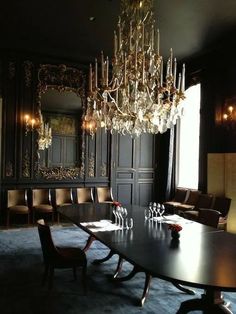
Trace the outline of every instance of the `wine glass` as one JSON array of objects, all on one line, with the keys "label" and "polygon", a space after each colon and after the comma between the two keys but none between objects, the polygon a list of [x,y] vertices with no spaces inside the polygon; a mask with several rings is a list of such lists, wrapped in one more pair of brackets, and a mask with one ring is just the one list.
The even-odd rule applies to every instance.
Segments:
[{"label": "wine glass", "polygon": [[133,218],[126,218],[125,221],[126,229],[132,229],[133,227]]},{"label": "wine glass", "polygon": [[113,213],[115,217],[115,223],[117,226],[118,222],[117,211],[114,209],[113,208]]},{"label": "wine glass", "polygon": [[163,215],[165,211],[165,206],[162,204],[160,207],[159,213],[161,218],[163,218]]},{"label": "wine glass", "polygon": [[151,215],[150,219],[151,218],[152,218],[154,213],[153,210],[153,204],[151,201],[149,204],[149,208]]},{"label": "wine glass", "polygon": [[147,220],[151,218],[152,214],[149,208],[146,208],[144,211],[145,220]]}]

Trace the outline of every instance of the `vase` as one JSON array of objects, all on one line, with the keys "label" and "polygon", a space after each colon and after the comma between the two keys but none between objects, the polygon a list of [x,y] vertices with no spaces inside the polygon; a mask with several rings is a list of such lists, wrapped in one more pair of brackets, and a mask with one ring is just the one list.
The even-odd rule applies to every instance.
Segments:
[{"label": "vase", "polygon": [[175,239],[179,239],[180,235],[180,233],[176,231],[172,230],[171,233],[172,238]]}]

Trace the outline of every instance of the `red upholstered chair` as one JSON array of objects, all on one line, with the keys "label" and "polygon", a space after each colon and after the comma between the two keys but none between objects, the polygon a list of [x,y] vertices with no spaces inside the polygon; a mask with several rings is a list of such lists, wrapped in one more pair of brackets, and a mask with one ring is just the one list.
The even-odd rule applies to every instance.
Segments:
[{"label": "red upholstered chair", "polygon": [[52,237],[50,227],[46,225],[43,219],[37,221],[38,225],[38,230],[42,249],[44,262],[44,266],[45,268],[43,276],[43,281],[42,279],[43,285],[48,279],[48,287],[52,288],[53,283],[54,269],[69,268],[73,269],[74,279],[76,279],[76,268],[78,267],[82,268],[82,279],[84,288],[84,292],[86,292],[86,281],[87,261],[86,256],[83,250],[79,248],[69,247],[63,247],[55,246]]}]

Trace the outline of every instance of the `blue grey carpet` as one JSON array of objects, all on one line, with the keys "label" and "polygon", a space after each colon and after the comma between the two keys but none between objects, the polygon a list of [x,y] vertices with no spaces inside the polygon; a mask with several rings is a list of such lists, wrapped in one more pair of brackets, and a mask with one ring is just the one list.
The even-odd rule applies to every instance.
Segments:
[{"label": "blue grey carpet", "polygon": [[[97,241],[95,241],[87,252],[88,266],[88,292],[87,296],[83,296],[83,291],[79,275],[77,281],[73,281],[73,275],[71,270],[56,270],[54,278],[54,286],[52,290],[48,291],[47,287],[41,287],[41,278],[43,270],[43,263],[41,249],[37,230],[36,226],[31,228],[0,231],[0,314],[43,314],[108,313],[127,314],[140,313],[175,314],[181,302],[193,297],[185,294],[178,290],[169,283],[156,278],[152,279],[149,295],[143,308],[136,305],[142,294],[144,283],[144,274],[137,274],[131,281],[120,283],[115,283],[110,280],[108,275],[113,273],[116,267],[118,257],[115,254],[110,260],[103,264],[98,266],[90,264],[96,258],[104,257],[109,251],[107,248]],[[52,231],[53,237],[56,244],[78,246],[82,248],[84,245],[88,236],[85,232],[74,226],[53,226]],[[231,302],[231,310],[236,313],[236,293],[224,293],[225,299]],[[128,273],[133,267],[125,261],[122,274]],[[199,289],[195,289],[197,298],[203,292]],[[194,313],[200,313],[196,311]]]}]

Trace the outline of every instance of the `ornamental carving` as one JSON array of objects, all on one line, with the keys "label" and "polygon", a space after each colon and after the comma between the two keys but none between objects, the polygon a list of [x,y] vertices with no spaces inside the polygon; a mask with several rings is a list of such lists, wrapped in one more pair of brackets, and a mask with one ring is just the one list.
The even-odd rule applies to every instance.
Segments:
[{"label": "ornamental carving", "polygon": [[15,62],[11,62],[13,61],[9,62],[8,73],[8,75],[9,79],[13,79],[15,76],[16,70],[16,66]]},{"label": "ornamental carving", "polygon": [[23,65],[24,69],[24,71],[25,83],[26,87],[30,87],[32,82],[32,75],[33,63],[30,61],[25,61]]},{"label": "ornamental carving", "polygon": [[54,167],[50,168],[44,167],[39,166],[39,172],[41,176],[45,179],[57,180],[72,179],[76,179],[80,178],[81,170],[81,168],[79,167],[72,168]]},{"label": "ornamental carving", "polygon": [[13,177],[13,166],[11,161],[9,161],[6,163],[6,167],[5,172],[6,177]]},{"label": "ornamental carving", "polygon": [[107,164],[104,162],[103,162],[100,168],[100,172],[102,177],[106,177],[107,175]]},{"label": "ornamental carving", "polygon": [[25,152],[25,154],[23,160],[22,171],[23,177],[28,178],[30,177],[30,159],[29,154],[27,149]]},{"label": "ornamental carving", "polygon": [[88,161],[88,176],[90,177],[94,177],[95,175],[95,159],[93,154],[92,153]]}]

